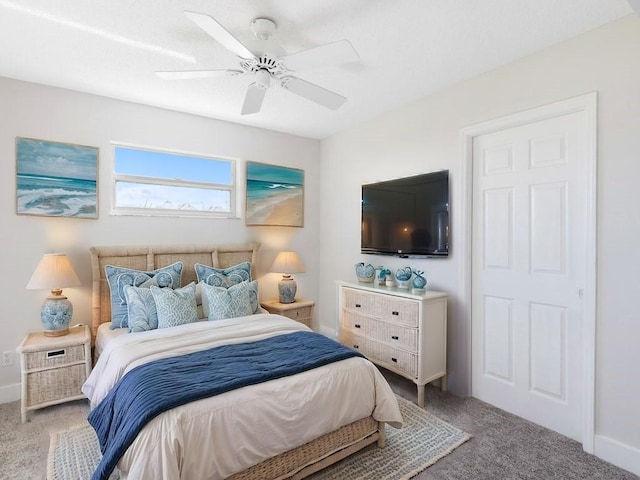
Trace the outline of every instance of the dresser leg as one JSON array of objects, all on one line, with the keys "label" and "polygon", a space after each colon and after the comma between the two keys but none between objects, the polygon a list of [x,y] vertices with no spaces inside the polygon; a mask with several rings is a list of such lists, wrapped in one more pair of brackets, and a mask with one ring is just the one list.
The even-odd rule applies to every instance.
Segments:
[{"label": "dresser leg", "polygon": [[417,385],[418,400],[417,402],[419,407],[424,408],[425,404],[425,385]]},{"label": "dresser leg", "polygon": [[441,391],[446,392],[448,387],[447,384],[447,379],[448,379],[447,375],[443,375],[445,376],[441,377]]}]

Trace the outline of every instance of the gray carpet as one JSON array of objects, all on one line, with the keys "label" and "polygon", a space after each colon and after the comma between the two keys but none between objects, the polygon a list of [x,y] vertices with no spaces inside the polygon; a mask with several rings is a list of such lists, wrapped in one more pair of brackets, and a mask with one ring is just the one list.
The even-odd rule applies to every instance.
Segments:
[{"label": "gray carpet", "polygon": [[[575,441],[473,398],[461,398],[428,386],[426,400],[426,410],[466,432],[474,438],[457,448],[454,452],[416,476],[415,480],[638,480],[640,477],[584,452],[581,445]],[[416,400],[416,389],[413,383],[390,372],[382,370],[395,392],[403,397]]]},{"label": "gray carpet", "polygon": [[[636,476],[583,452],[581,446],[574,441],[471,398],[460,398],[428,386],[426,395],[427,411],[473,436],[472,440],[465,443],[448,455],[416,476],[415,480],[527,479],[546,480],[639,480]],[[83,422],[88,412],[86,401],[77,401],[40,410],[31,414],[31,421],[23,425],[20,420],[20,403],[14,402],[0,405],[0,480],[45,479],[50,433],[66,429]],[[395,391],[400,395],[413,401],[417,398],[415,386],[409,381],[385,372]]]}]

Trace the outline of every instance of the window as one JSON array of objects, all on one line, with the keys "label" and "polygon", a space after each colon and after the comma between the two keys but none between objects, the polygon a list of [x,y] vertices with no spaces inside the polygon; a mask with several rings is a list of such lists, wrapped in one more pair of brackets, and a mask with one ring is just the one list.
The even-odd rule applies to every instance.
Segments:
[{"label": "window", "polygon": [[113,201],[112,214],[222,217],[227,218],[236,216],[235,171],[235,162],[231,160],[118,145],[114,145]]}]

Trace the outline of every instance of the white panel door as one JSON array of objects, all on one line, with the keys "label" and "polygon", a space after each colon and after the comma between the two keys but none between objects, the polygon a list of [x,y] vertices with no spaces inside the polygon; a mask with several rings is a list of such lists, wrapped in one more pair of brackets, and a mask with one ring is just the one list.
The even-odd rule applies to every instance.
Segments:
[{"label": "white panel door", "polygon": [[583,374],[582,327],[583,309],[582,290],[585,284],[586,224],[587,169],[584,160],[586,143],[584,111],[474,137],[473,143],[472,346],[472,388],[473,396],[582,442]]}]

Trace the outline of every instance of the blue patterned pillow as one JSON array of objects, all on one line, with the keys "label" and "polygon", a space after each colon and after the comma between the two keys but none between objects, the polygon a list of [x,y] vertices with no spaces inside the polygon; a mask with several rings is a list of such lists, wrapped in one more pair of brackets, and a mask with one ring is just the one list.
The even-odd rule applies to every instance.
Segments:
[{"label": "blue patterned pillow", "polygon": [[251,281],[251,262],[244,262],[237,265],[223,269],[220,269],[197,263],[194,265],[198,281],[212,286],[228,288],[233,285],[246,281]]},{"label": "blue patterned pillow", "polygon": [[139,332],[151,330],[158,328],[158,321],[156,305],[152,294],[150,288],[143,288],[127,285],[123,288],[127,304],[129,332]]},{"label": "blue patterned pillow", "polygon": [[156,305],[158,321],[158,328],[166,328],[191,323],[197,321],[197,313],[195,293],[195,283],[193,282],[188,285],[179,289],[160,288],[156,286],[152,285],[150,289]]},{"label": "blue patterned pillow", "polygon": [[105,266],[105,273],[109,285],[111,297],[111,312],[112,324],[111,328],[128,328],[128,317],[126,297],[124,293],[124,287],[128,285],[136,287],[148,288],[149,286],[154,285],[161,287],[178,288],[181,284],[181,278],[183,266],[182,262],[177,262],[173,264],[153,271],[142,271],[108,265]]},{"label": "blue patterned pillow", "polygon": [[218,320],[228,318],[233,318],[255,314],[259,308],[258,301],[258,285],[257,281],[249,282],[245,281],[227,288],[207,285],[206,283],[201,283],[203,302],[203,309],[205,314],[209,320]]}]

